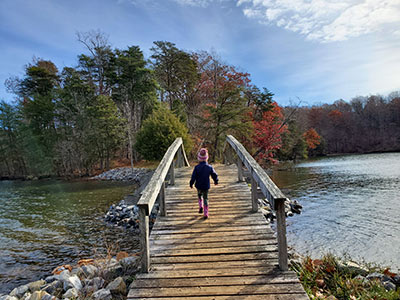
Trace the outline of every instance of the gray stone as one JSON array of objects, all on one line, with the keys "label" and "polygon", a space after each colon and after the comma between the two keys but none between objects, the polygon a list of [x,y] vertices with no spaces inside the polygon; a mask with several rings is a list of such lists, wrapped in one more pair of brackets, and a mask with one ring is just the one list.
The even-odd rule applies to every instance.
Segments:
[{"label": "gray stone", "polygon": [[395,275],[393,278],[393,282],[397,285],[400,286],[400,275]]},{"label": "gray stone", "polygon": [[56,290],[63,288],[63,282],[59,280],[52,281],[54,282],[49,283],[42,288],[42,289],[50,294],[55,294]]},{"label": "gray stone", "polygon": [[18,298],[14,296],[4,295],[5,296],[1,296],[0,299],[1,300],[18,300]]},{"label": "gray stone", "polygon": [[34,291],[36,292],[32,293],[31,298],[30,296],[29,300],[41,300],[47,295],[51,296],[46,292],[44,291]]},{"label": "gray stone", "polygon": [[59,276],[57,275],[51,275],[53,276],[49,276],[45,278],[45,281],[48,283],[50,283],[54,281],[59,280]]},{"label": "gray stone", "polygon": [[112,298],[111,292],[107,289],[101,289],[92,294],[92,298],[96,300],[111,300]]},{"label": "gray stone", "polygon": [[47,294],[44,295],[44,297],[43,295],[41,300],[57,300],[59,299],[54,296]]},{"label": "gray stone", "polygon": [[107,285],[106,289],[111,290],[109,291],[113,294],[119,294],[126,295],[127,292],[126,285],[122,277],[119,277],[117,278]]},{"label": "gray stone", "polygon": [[93,278],[97,274],[98,270],[95,266],[91,265],[86,265],[82,267],[83,275],[84,273],[85,277],[89,278]]},{"label": "gray stone", "polygon": [[30,291],[30,292],[34,293],[32,292],[39,291],[46,283],[46,281],[44,280],[40,280],[38,281],[32,282],[28,284],[28,287]]},{"label": "gray stone", "polygon": [[31,293],[30,292],[26,292],[23,296],[23,297],[19,299],[23,300],[29,300],[31,296]]},{"label": "gray stone", "polygon": [[354,279],[358,280],[364,285],[368,283],[368,280],[363,276],[359,274],[360,275],[357,275]]},{"label": "gray stone", "polygon": [[380,273],[374,272],[376,273],[372,273],[366,276],[366,279],[371,280],[380,280],[381,282],[392,281],[392,279],[386,275]]},{"label": "gray stone", "polygon": [[393,282],[389,281],[385,281],[384,283],[383,281],[383,285],[387,291],[394,291],[396,290],[396,286]]},{"label": "gray stone", "polygon": [[64,291],[66,291],[71,288],[74,288],[78,290],[78,291],[82,289],[82,284],[78,276],[74,275],[75,276],[70,276],[67,280],[63,281],[63,287]]},{"label": "gray stone", "polygon": [[63,297],[66,298],[77,298],[78,296],[78,290],[75,288],[71,288],[67,290]]},{"label": "gray stone", "polygon": [[133,269],[137,269],[139,263],[140,257],[138,256],[131,256],[124,258],[120,260],[120,264],[124,269],[128,269],[132,268]]},{"label": "gray stone", "polygon": [[14,297],[21,298],[28,290],[28,285],[23,285],[13,289],[9,295],[12,296],[16,296]]}]

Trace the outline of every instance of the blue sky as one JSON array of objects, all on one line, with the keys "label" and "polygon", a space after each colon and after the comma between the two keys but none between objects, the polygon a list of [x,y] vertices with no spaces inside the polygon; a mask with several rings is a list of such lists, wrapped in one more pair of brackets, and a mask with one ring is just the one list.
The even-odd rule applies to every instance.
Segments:
[{"label": "blue sky", "polygon": [[260,88],[266,87],[275,94],[275,100],[281,105],[297,103],[299,98],[306,105],[329,103],[339,99],[349,100],[356,96],[374,94],[385,95],[400,88],[400,0],[78,0],[0,0],[0,98],[11,102],[13,95],[7,93],[3,83],[9,76],[23,76],[24,65],[29,64],[34,56],[53,61],[60,70],[66,66],[77,66],[77,55],[85,52],[84,48],[77,40],[76,31],[100,30],[108,35],[110,44],[115,48],[125,48],[131,45],[139,45],[148,58],[153,41],[163,40],[175,43],[178,48],[190,51],[204,50],[216,52],[222,60],[251,74],[252,82]]}]

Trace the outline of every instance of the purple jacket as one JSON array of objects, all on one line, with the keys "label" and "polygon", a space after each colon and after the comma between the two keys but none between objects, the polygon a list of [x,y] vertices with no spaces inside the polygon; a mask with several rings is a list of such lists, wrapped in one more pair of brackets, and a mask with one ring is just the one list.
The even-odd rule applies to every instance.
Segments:
[{"label": "purple jacket", "polygon": [[219,183],[218,182],[218,176],[213,167],[205,162],[201,162],[197,165],[196,165],[193,171],[190,182],[190,187],[192,187],[195,183],[195,187],[200,190],[206,190],[210,189],[210,179],[209,177],[211,176],[215,184]]}]

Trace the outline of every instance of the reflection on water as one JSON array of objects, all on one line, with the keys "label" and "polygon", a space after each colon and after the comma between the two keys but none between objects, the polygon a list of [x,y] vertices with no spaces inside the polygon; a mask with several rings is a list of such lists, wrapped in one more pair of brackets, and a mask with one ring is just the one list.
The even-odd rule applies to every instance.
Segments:
[{"label": "reflection on water", "polygon": [[19,181],[0,181],[0,292],[9,292],[11,288],[39,278],[47,274],[58,265],[75,263],[80,259],[102,254],[106,252],[107,244],[114,244],[118,243],[121,250],[131,250],[137,246],[137,242],[134,237],[127,235],[121,230],[105,225],[102,218],[109,205],[119,201],[132,190],[132,186],[125,183],[99,182],[66,182],[53,180],[49,181],[23,182]]},{"label": "reflection on water", "polygon": [[293,168],[274,170],[272,177],[278,186],[292,199],[297,199],[303,206],[303,214],[288,219],[288,243],[301,253],[316,256],[329,251],[340,255],[345,253],[356,259],[364,259],[368,262],[375,262],[400,268],[400,194],[400,153],[390,153],[388,154],[375,154],[333,157],[311,160],[294,165]]}]

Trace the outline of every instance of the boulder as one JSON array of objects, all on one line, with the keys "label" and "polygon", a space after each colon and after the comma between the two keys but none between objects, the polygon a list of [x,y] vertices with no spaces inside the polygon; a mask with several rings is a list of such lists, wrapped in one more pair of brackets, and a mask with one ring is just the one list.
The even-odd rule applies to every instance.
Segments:
[{"label": "boulder", "polygon": [[31,296],[29,299],[30,300],[41,300],[45,297],[49,298],[47,296],[47,295],[51,297],[47,292],[43,291],[35,291]]},{"label": "boulder", "polygon": [[28,287],[30,291],[30,292],[34,293],[32,292],[39,291],[46,283],[46,281],[44,280],[40,280],[38,281],[32,282],[28,284]]},{"label": "boulder", "polygon": [[85,293],[93,293],[103,288],[105,281],[103,278],[99,277],[94,277],[96,278],[90,279],[85,281],[85,284],[83,289]]},{"label": "boulder", "polygon": [[66,291],[71,288],[74,288],[78,290],[78,291],[82,289],[82,284],[78,276],[74,275],[75,276],[70,276],[67,280],[63,281],[63,285],[64,291]]},{"label": "boulder", "polygon": [[77,298],[79,293],[78,294],[78,290],[75,288],[71,288],[66,291],[66,292],[63,296],[63,298]]},{"label": "boulder", "polygon": [[13,289],[9,295],[12,296],[19,298],[20,298],[27,292],[29,288],[28,289],[28,285],[23,285]]},{"label": "boulder", "polygon": [[400,286],[400,275],[395,275],[393,278],[393,282],[398,286]]},{"label": "boulder", "polygon": [[19,299],[23,300],[29,300],[31,296],[31,293],[30,292],[27,292],[23,295],[24,296]]},{"label": "boulder", "polygon": [[83,273],[86,278],[91,278],[95,277],[96,273],[97,275],[98,270],[95,266],[91,265],[86,265],[82,267],[82,269]]},{"label": "boulder", "polygon": [[18,298],[14,296],[6,295],[2,296],[0,296],[0,300],[18,300]]},{"label": "boulder", "polygon": [[109,291],[113,294],[120,294],[125,295],[127,294],[127,290],[126,285],[122,277],[119,277],[117,278],[107,285],[106,289],[111,290]]},{"label": "boulder", "polygon": [[50,294],[55,294],[55,292],[59,289],[63,288],[63,284],[62,281],[58,280],[56,280],[52,282],[45,285],[42,289],[43,290]]},{"label": "boulder", "polygon": [[92,299],[99,300],[111,300],[112,298],[112,296],[110,290],[106,289],[101,289],[92,294]]}]

